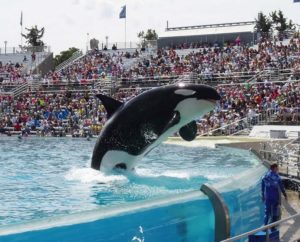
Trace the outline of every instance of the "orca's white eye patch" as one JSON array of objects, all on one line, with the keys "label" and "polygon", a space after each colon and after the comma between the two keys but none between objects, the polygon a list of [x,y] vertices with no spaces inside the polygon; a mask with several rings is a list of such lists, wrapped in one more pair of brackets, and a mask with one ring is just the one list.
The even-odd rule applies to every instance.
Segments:
[{"label": "orca's white eye patch", "polygon": [[175,94],[186,96],[190,96],[196,93],[196,91],[188,89],[179,89],[175,91]]}]

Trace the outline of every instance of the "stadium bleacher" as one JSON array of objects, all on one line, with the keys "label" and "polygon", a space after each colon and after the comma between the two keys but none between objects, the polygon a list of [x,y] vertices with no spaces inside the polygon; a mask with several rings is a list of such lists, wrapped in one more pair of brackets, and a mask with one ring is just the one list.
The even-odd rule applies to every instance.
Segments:
[{"label": "stadium bleacher", "polygon": [[[211,47],[192,49],[160,49],[155,53],[148,53],[132,50],[127,52],[113,51],[101,51],[95,50],[88,53],[63,69],[57,72],[51,72],[44,76],[41,81],[32,89],[32,76],[23,76],[25,89],[17,96],[0,94],[0,133],[25,132],[33,131],[45,135],[59,135],[70,134],[77,135],[98,134],[105,121],[105,111],[99,101],[94,98],[95,93],[103,92],[120,100],[125,101],[152,87],[180,82],[189,82],[215,85],[222,97],[219,107],[213,112],[198,121],[199,133],[203,135],[210,133],[232,134],[244,128],[246,120],[251,124],[257,124],[258,116],[273,122],[299,122],[300,104],[299,90],[300,68],[300,38],[293,38],[286,42],[276,42],[269,40],[261,42],[255,47],[229,45],[224,47]],[[6,83],[1,83],[0,88],[6,88]]]}]

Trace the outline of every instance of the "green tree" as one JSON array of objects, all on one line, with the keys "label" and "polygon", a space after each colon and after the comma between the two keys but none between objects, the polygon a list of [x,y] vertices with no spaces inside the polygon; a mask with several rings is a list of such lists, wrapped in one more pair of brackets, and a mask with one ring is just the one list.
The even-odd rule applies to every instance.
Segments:
[{"label": "green tree", "polygon": [[146,33],[143,31],[139,32],[138,34],[138,38],[140,38],[144,40],[149,41],[157,40],[158,38],[158,36],[155,30],[149,29],[146,32]]},{"label": "green tree", "polygon": [[72,47],[67,50],[60,52],[60,54],[55,56],[54,60],[55,64],[55,67],[62,63],[71,57],[75,52],[79,51],[79,49],[74,47]]},{"label": "green tree", "polygon": [[283,14],[281,10],[279,10],[277,14],[277,11],[273,11],[270,15],[270,16],[272,20],[272,24],[273,24],[275,29],[278,31],[278,35],[281,37],[283,36],[286,31],[290,31],[295,29],[295,27],[291,20],[288,21],[286,17]]},{"label": "green tree", "polygon": [[26,41],[30,46],[31,47],[37,47],[44,46],[44,42],[41,40],[44,35],[45,30],[44,27],[40,29],[35,25],[36,26],[34,26],[30,28],[24,28],[26,29],[28,33],[22,35],[26,40]]},{"label": "green tree", "polygon": [[269,37],[270,32],[272,27],[272,22],[264,13],[260,12],[259,11],[258,17],[259,18],[255,19],[256,24],[255,25],[255,30],[263,36],[261,37]]},{"label": "green tree", "polygon": [[137,34],[139,35],[137,35],[140,40],[140,44],[142,49],[146,49],[145,48],[147,44],[153,45],[153,41],[154,43],[158,38],[158,36],[155,30],[150,29],[149,28],[146,32],[142,31]]}]

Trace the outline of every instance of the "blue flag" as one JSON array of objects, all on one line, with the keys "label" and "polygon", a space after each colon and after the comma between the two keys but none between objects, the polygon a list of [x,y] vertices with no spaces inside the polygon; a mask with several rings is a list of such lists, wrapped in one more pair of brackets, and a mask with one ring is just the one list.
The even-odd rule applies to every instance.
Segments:
[{"label": "blue flag", "polygon": [[127,5],[123,6],[121,11],[119,15],[119,17],[120,19],[125,18],[126,18],[126,6]]}]

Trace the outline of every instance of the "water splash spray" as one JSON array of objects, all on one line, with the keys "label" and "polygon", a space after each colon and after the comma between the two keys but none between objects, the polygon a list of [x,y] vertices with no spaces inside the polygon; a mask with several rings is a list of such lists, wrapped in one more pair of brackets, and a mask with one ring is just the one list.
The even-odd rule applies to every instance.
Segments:
[{"label": "water splash spray", "polygon": [[145,241],[144,237],[143,230],[142,226],[139,226],[139,230],[138,235],[134,236],[132,239],[132,241],[139,242],[144,242]]}]

